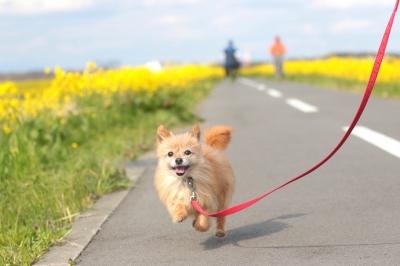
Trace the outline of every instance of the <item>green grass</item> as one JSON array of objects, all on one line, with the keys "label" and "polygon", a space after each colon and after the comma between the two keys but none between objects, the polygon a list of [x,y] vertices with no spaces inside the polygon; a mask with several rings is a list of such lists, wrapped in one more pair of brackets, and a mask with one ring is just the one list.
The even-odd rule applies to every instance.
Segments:
[{"label": "green grass", "polygon": [[128,180],[121,169],[116,168],[117,162],[136,158],[145,151],[153,147],[156,127],[161,123],[171,127],[190,123],[199,120],[193,112],[195,105],[211,90],[216,81],[202,81],[184,92],[160,93],[152,96],[146,95],[127,95],[117,96],[110,104],[95,96],[80,100],[78,105],[80,109],[79,114],[60,119],[49,114],[44,114],[31,121],[26,121],[10,134],[1,136],[0,143],[0,214],[0,265],[29,265],[53,244],[60,244],[59,239],[67,233],[74,218],[80,212],[92,204],[100,195],[128,187]]},{"label": "green grass", "polygon": [[[271,75],[259,75],[255,76],[269,79],[274,80],[281,80],[301,83],[314,85],[325,88],[332,89],[342,90],[357,93],[363,93],[366,87],[367,83],[358,81],[317,75],[286,75],[283,79],[279,79]],[[376,83],[372,94],[379,97],[386,98],[393,98],[400,99],[400,81],[396,83],[385,83],[378,80]]]}]

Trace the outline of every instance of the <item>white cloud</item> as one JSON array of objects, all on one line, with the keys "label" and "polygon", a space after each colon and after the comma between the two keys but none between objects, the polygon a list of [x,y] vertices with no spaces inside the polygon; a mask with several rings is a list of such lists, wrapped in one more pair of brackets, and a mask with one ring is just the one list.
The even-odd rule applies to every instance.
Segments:
[{"label": "white cloud", "polygon": [[199,0],[142,0],[142,4],[145,6],[151,7],[160,6],[167,6],[184,5],[191,5],[196,4],[200,2]]},{"label": "white cloud", "polygon": [[40,37],[35,37],[25,42],[21,42],[16,44],[11,42],[5,43],[4,42],[0,44],[0,49],[5,50],[12,50],[16,51],[20,54],[32,53],[32,51],[46,47],[48,45],[48,41],[44,38]]},{"label": "white cloud", "polygon": [[203,36],[201,32],[199,30],[184,26],[181,26],[177,27],[172,27],[163,33],[163,37],[164,36],[168,39],[180,42],[180,41],[197,40],[202,38]]},{"label": "white cloud", "polygon": [[394,4],[394,0],[312,0],[312,4],[317,7],[326,8],[333,8],[346,9],[360,7],[373,7],[386,6],[390,6]]},{"label": "white cloud", "polygon": [[47,13],[64,11],[77,10],[91,6],[93,4],[93,0],[0,0],[0,14],[17,15],[31,15]]},{"label": "white cloud", "polygon": [[354,31],[363,29],[367,28],[371,26],[371,22],[366,20],[357,20],[347,19],[335,23],[331,28],[331,31],[334,33],[340,34],[341,33],[354,32]]},{"label": "white cloud", "polygon": [[213,25],[217,26],[218,27],[227,27],[231,26],[234,22],[235,21],[235,17],[231,15],[222,15],[217,17],[212,20]]},{"label": "white cloud", "polygon": [[307,24],[300,25],[300,31],[305,34],[308,35],[312,35],[317,33],[317,30],[315,26],[309,23],[305,23]]},{"label": "white cloud", "polygon": [[173,14],[165,14],[167,15],[162,15],[157,21],[162,24],[170,25],[174,25],[182,23],[185,19],[181,16],[180,16]]}]

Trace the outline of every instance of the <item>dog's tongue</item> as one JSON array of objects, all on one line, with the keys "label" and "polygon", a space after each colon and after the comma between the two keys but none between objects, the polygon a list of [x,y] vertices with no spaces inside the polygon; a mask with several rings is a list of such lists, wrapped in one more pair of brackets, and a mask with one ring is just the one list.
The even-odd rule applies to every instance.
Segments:
[{"label": "dog's tongue", "polygon": [[178,166],[177,168],[176,166],[176,173],[179,174],[184,174],[185,172],[185,167]]}]

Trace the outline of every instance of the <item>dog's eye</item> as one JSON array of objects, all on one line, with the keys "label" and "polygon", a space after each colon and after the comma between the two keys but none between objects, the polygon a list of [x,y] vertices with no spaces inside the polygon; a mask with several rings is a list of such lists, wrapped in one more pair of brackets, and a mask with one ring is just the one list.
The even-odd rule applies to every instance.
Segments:
[{"label": "dog's eye", "polygon": [[171,157],[175,154],[174,153],[170,151],[170,153],[169,151],[167,155],[169,156],[167,157]]},{"label": "dog's eye", "polygon": [[186,155],[190,155],[192,152],[189,150],[187,150],[183,153]]}]

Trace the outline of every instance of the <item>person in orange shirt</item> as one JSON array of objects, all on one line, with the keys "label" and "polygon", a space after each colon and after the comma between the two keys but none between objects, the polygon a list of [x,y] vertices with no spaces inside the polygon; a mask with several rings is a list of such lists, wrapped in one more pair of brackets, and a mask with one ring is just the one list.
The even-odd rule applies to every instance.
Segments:
[{"label": "person in orange shirt", "polygon": [[283,67],[283,56],[284,56],[286,52],[286,48],[282,43],[279,36],[277,36],[276,35],[274,44],[272,45],[270,49],[270,53],[273,58],[275,67],[276,75],[278,78],[282,78],[284,76]]}]

